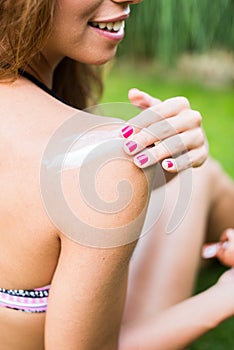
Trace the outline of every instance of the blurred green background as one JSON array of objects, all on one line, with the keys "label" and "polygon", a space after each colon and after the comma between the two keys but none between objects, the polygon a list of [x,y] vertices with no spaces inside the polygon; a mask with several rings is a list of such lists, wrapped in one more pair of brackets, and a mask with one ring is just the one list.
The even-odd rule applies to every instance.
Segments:
[{"label": "blurred green background", "polygon": [[[105,90],[102,102],[128,102],[127,93],[130,88],[137,87],[163,100],[169,97],[183,95],[190,100],[192,108],[200,111],[203,117],[203,125],[209,141],[211,155],[218,159],[230,176],[234,179],[234,53],[234,0],[146,0],[140,4],[132,7],[132,12],[127,24],[125,40],[120,45],[117,59],[106,67]],[[231,318],[218,327],[201,338],[190,346],[190,350],[234,350],[234,318]],[[216,281],[225,268],[214,261],[212,266],[202,271],[198,279],[197,292],[205,289]]]},{"label": "blurred green background", "polygon": [[195,52],[205,52],[211,48],[218,47],[232,50],[234,46],[234,22],[233,18],[234,10],[234,4],[233,0],[153,0],[145,0],[140,4],[131,7],[131,15],[127,23],[127,35],[120,50],[127,55],[139,59],[139,57],[154,58],[156,57],[170,62],[186,51]]}]

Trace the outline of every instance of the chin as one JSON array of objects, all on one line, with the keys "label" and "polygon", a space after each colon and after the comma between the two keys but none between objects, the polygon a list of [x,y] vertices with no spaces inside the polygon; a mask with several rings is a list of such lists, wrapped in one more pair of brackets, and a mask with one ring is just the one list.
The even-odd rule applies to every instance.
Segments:
[{"label": "chin", "polygon": [[93,61],[92,63],[88,63],[88,64],[93,65],[102,65],[112,60],[115,56],[116,55],[111,55],[113,56],[110,56],[107,58],[108,57],[104,58],[105,57],[101,58],[97,59],[98,60],[93,60]]},{"label": "chin", "polygon": [[88,65],[102,65],[110,61],[116,56],[117,48],[117,47],[107,50],[105,50],[98,52],[98,50],[97,49],[94,53],[93,51],[89,54],[85,55],[85,57],[70,57],[77,61]]}]

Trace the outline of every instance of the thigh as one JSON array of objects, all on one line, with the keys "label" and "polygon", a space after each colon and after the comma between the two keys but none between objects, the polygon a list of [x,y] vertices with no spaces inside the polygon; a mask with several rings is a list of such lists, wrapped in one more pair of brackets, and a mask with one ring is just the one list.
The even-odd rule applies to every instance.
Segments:
[{"label": "thigh", "polygon": [[[192,178],[191,187],[188,191],[189,198],[181,199],[187,202],[186,206],[179,215],[181,216],[171,229],[171,233],[167,233],[170,225],[172,216],[181,204],[182,207],[185,203],[180,203],[181,186],[186,185],[179,177],[175,178],[163,188],[160,188],[154,191],[151,198],[147,220],[155,213],[158,217],[147,234],[140,239],[137,247],[130,264],[129,273],[129,280],[125,312],[123,322],[128,322],[142,320],[162,310],[183,300],[191,295],[193,288],[200,260],[201,247],[205,239],[206,228],[212,193],[212,188],[207,165],[198,169],[192,170]],[[158,203],[160,203],[163,195],[164,199],[163,209],[159,215]]]},{"label": "thigh", "polygon": [[212,206],[211,206],[208,219],[208,226],[207,241],[215,241],[219,240],[221,232],[227,228],[234,227],[234,181],[229,177],[218,163],[212,160],[210,163],[212,171],[213,194]]}]

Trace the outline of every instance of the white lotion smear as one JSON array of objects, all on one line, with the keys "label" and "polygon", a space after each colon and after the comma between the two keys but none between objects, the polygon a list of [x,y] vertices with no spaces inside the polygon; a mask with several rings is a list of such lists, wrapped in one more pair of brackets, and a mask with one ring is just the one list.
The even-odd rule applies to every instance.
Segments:
[{"label": "white lotion smear", "polygon": [[[63,159],[62,167],[60,171],[66,171],[64,170],[79,168],[83,163],[89,154],[96,148],[97,148],[95,155],[98,157],[100,151],[98,146],[106,144],[108,140],[122,140],[124,141],[121,135],[121,128],[116,130],[99,130],[91,131],[82,135],[74,137],[74,135],[70,137],[75,139],[73,143],[71,148],[64,154],[59,154],[55,157],[51,161],[47,163],[47,168],[56,167],[60,162]],[[101,150],[103,153],[103,146]],[[110,148],[106,149],[110,151]],[[110,145],[111,148],[111,142]]]}]

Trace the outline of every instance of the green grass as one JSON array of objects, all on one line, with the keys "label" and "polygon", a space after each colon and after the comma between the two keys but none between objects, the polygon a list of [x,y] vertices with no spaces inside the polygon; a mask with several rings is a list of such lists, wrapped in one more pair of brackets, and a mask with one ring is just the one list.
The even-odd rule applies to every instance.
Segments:
[{"label": "green grass", "polygon": [[[215,329],[209,332],[192,344],[189,348],[189,350],[234,350],[234,339],[233,335],[234,323],[234,318],[230,318],[224,322]],[[196,293],[204,290],[215,283],[220,275],[224,272],[226,268],[218,263],[214,262],[210,267],[205,269],[201,271],[198,280]]]},{"label": "green grass", "polygon": [[[203,125],[209,141],[211,155],[218,159],[229,174],[234,178],[234,149],[233,145],[234,137],[234,88],[209,88],[196,82],[187,81],[180,79],[170,78],[168,74],[164,75],[159,73],[147,66],[133,66],[120,64],[114,67],[109,74],[106,80],[105,86],[106,86],[103,102],[128,102],[127,95],[129,89],[133,87],[137,87],[161,99],[165,99],[174,96],[184,95],[190,100],[192,108],[200,111],[203,116]],[[203,336],[190,347],[190,350],[230,350],[234,349],[234,339],[233,335],[234,325],[234,318],[231,318],[212,331]],[[211,267],[203,270],[200,274],[197,285],[197,292],[204,290],[215,283],[225,268],[215,262]]]}]

